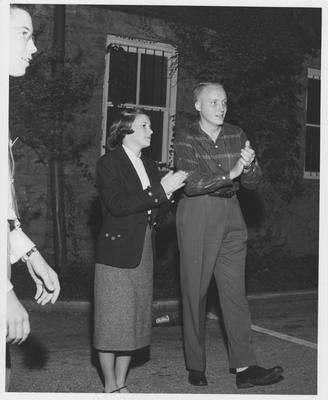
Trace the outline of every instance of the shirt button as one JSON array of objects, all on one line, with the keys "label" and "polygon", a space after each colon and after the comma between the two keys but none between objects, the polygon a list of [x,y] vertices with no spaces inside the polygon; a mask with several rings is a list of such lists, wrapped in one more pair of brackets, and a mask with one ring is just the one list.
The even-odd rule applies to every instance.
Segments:
[{"label": "shirt button", "polygon": [[222,176],[222,179],[225,180],[227,178],[224,176]]},{"label": "shirt button", "polygon": [[118,234],[117,237],[120,238],[121,236],[121,234]]},{"label": "shirt button", "polygon": [[148,192],[148,195],[151,196],[153,195],[152,192]]},{"label": "shirt button", "polygon": [[105,233],[105,237],[109,237],[109,234],[107,233]]},{"label": "shirt button", "polygon": [[158,199],[156,197],[154,200],[155,203],[158,203]]},{"label": "shirt button", "polygon": [[218,148],[218,145],[213,146],[216,148]]},{"label": "shirt button", "polygon": [[115,240],[116,238],[117,237],[113,236],[112,235],[111,240]]}]

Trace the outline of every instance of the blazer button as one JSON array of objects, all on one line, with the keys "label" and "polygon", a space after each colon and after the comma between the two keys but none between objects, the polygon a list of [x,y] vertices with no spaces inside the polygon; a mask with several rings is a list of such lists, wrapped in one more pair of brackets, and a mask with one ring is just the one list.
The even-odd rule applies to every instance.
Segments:
[{"label": "blazer button", "polygon": [[156,197],[154,200],[155,203],[158,203],[158,199]]},{"label": "blazer button", "polygon": [[121,236],[121,234],[118,234],[117,237],[120,238]]},{"label": "blazer button", "polygon": [[148,194],[150,196],[152,196],[153,195],[151,191],[149,191]]},{"label": "blazer button", "polygon": [[116,238],[117,237],[113,236],[112,235],[111,240],[115,240]]},{"label": "blazer button", "polygon": [[107,233],[105,233],[105,237],[109,237],[109,234]]}]

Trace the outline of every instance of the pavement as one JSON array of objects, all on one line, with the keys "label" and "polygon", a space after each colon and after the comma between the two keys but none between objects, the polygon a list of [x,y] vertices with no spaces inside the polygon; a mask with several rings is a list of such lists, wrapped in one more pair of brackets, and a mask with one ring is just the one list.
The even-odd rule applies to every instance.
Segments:
[{"label": "pavement", "polygon": [[[235,385],[235,376],[229,372],[227,353],[219,321],[207,320],[206,327],[207,368],[206,373],[209,385],[205,387],[196,387],[188,384],[183,355],[181,324],[181,317],[178,300],[154,302],[152,341],[151,347],[137,351],[128,378],[129,389],[138,398],[137,394],[196,394],[317,395],[317,293],[313,291],[303,291],[282,294],[266,294],[249,297],[253,326],[253,345],[260,366],[268,367],[278,364],[284,367],[284,379],[274,385],[253,387],[249,389],[238,390]],[[25,343],[19,346],[11,346],[12,360],[13,365],[10,392],[23,395],[24,400],[30,394],[47,393],[65,393],[84,394],[83,398],[94,398],[102,392],[103,387],[99,372],[97,359],[91,345],[92,331],[92,308],[88,302],[60,302],[56,305],[40,307],[27,302],[33,332]],[[156,323],[156,318],[161,318],[162,323]]]}]

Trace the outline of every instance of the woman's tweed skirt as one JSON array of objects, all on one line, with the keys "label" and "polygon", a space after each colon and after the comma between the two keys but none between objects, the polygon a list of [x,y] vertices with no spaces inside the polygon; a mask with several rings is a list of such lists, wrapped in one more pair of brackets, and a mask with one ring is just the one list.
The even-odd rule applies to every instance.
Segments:
[{"label": "woman's tweed skirt", "polygon": [[151,236],[151,230],[147,227],[143,251],[140,264],[135,268],[129,269],[117,268],[102,264],[96,264],[95,271],[95,295],[94,311],[95,315],[94,336],[94,346],[97,350],[104,351],[132,351],[150,345],[151,336],[152,318],[153,276],[153,260]]}]

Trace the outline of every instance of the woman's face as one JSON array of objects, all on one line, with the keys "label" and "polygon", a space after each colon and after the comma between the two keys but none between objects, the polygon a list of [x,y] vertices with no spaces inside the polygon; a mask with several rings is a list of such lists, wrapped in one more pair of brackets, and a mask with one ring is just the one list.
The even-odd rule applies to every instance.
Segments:
[{"label": "woman's face", "polygon": [[153,134],[149,117],[146,115],[137,115],[131,127],[133,133],[125,136],[123,140],[123,144],[139,152],[144,148],[150,147],[151,141],[151,135]]}]

